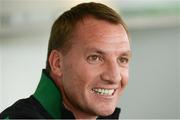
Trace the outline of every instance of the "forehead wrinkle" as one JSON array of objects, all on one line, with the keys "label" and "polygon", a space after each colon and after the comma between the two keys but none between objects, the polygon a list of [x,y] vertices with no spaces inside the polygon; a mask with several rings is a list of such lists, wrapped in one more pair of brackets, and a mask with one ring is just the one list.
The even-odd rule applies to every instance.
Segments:
[{"label": "forehead wrinkle", "polygon": [[88,47],[87,50],[89,52],[95,52],[99,54],[105,55],[110,54],[112,55],[113,52],[115,52],[115,54],[122,55],[126,55],[131,56],[131,50],[128,49],[124,50],[123,49],[119,50],[115,51],[117,50],[106,49],[93,47]]},{"label": "forehead wrinkle", "polygon": [[[126,51],[124,50],[129,49],[130,51],[130,46],[129,41],[124,40],[122,41],[115,41],[117,40],[113,41],[103,40],[98,40],[98,41],[94,39],[90,39],[86,41],[84,41],[83,45],[84,43],[84,46],[88,48],[88,47],[90,48],[94,48],[95,46],[95,49],[97,45],[99,49],[100,47],[103,51],[104,48],[104,51],[108,51],[107,50],[111,51],[115,49],[118,51]],[[87,44],[87,43],[91,43],[92,44]]]},{"label": "forehead wrinkle", "polygon": [[[94,36],[99,37],[105,36],[106,37],[112,37],[107,35],[110,33],[114,33],[118,30],[119,31],[117,35],[111,36],[114,37],[125,37],[124,35],[126,35],[126,37],[125,40],[127,38],[128,39],[125,29],[124,28],[121,24],[113,24],[103,20],[98,20],[94,18],[89,17],[91,18],[89,19],[84,19],[83,22],[79,22],[76,24],[73,36],[80,37],[82,37],[84,34],[81,33],[89,33],[85,35],[90,37]],[[103,28],[102,30],[102,26],[106,26]],[[99,30],[95,32],[94,32],[95,30]]]}]

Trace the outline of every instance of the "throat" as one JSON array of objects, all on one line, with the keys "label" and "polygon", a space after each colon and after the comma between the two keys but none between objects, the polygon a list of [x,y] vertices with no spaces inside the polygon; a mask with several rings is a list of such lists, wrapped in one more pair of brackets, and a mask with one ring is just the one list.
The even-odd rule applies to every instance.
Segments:
[{"label": "throat", "polygon": [[70,105],[71,106],[67,105],[64,101],[63,104],[65,108],[66,109],[68,109],[66,111],[70,112],[66,115],[70,115],[68,116],[67,117],[67,118],[72,116],[73,117],[68,119],[71,119],[73,118],[78,119],[93,119],[91,120],[95,119],[93,120],[97,119],[97,116],[96,115],[92,115],[87,112],[84,111],[80,109],[77,109],[77,108]]}]

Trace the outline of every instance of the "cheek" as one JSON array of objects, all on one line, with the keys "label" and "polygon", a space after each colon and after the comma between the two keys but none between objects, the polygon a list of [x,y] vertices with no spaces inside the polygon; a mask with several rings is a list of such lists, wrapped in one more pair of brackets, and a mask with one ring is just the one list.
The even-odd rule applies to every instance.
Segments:
[{"label": "cheek", "polygon": [[122,74],[121,87],[123,88],[128,84],[129,74],[128,70],[125,70]]},{"label": "cheek", "polygon": [[74,89],[81,89],[85,88],[90,81],[92,76],[91,75],[88,68],[86,68],[86,65],[75,63],[77,64],[71,64],[71,65],[69,64],[63,67],[65,68],[63,72],[63,83],[67,86],[71,86],[73,90]]},{"label": "cheek", "polygon": [[83,80],[83,77],[79,75],[79,72],[81,71],[77,71],[78,69],[78,67],[68,66],[66,66],[66,70],[65,68],[63,75],[64,76],[62,81],[63,83],[64,93],[65,93],[67,98],[69,102],[73,104],[77,104],[77,103],[77,99],[79,101],[78,103],[81,102],[82,99],[84,95],[84,91],[85,83]]},{"label": "cheek", "polygon": [[63,68],[63,77],[64,75],[63,82],[68,86],[73,88],[71,89],[77,89],[82,91],[80,92],[86,91],[82,89],[89,89],[94,84],[96,84],[96,80],[98,76],[98,75],[101,70],[97,68],[97,66],[90,65],[83,57],[74,57],[74,59],[70,58],[65,60],[65,62]]}]

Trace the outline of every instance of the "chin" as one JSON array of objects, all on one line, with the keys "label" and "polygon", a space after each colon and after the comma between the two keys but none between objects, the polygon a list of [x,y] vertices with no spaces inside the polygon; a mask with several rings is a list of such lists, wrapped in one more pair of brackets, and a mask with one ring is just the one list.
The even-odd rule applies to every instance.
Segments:
[{"label": "chin", "polygon": [[110,108],[108,109],[102,109],[104,110],[100,109],[102,110],[98,112],[98,116],[108,116],[112,114],[115,110],[115,108]]}]

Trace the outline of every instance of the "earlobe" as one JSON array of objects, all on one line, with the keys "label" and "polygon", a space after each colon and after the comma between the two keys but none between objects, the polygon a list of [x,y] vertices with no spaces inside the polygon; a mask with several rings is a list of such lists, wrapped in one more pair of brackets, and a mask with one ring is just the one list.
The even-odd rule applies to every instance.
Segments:
[{"label": "earlobe", "polygon": [[51,52],[48,61],[49,59],[49,63],[51,68],[51,73],[58,77],[60,77],[62,74],[62,64],[61,66],[62,60],[62,55],[59,51],[55,50],[52,50]]}]

